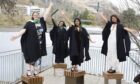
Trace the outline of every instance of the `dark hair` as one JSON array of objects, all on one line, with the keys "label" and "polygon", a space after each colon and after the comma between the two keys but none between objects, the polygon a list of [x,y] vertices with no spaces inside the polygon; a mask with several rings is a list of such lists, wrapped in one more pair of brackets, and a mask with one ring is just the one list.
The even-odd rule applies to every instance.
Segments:
[{"label": "dark hair", "polygon": [[111,15],[110,20],[112,24],[113,22],[112,21],[112,17],[115,17],[117,19],[117,23],[120,23],[120,20],[117,15]]},{"label": "dark hair", "polygon": [[59,22],[58,26],[61,22],[63,22],[63,27],[66,27],[66,25],[64,21],[60,21]]},{"label": "dark hair", "polygon": [[78,20],[81,26],[81,22],[80,18],[75,18],[74,21],[74,25],[76,26],[75,22],[77,21],[75,20]]},{"label": "dark hair", "polygon": [[34,19],[33,17],[34,13],[40,14],[39,13],[39,12],[33,12],[31,18],[33,21]]}]

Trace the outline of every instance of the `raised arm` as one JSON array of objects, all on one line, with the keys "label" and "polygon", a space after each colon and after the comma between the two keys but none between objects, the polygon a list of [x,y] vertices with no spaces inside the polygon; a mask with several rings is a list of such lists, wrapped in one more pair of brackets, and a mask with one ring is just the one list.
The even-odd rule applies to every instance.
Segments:
[{"label": "raised arm", "polygon": [[104,13],[99,13],[99,14],[103,20],[107,23],[108,21],[107,17],[104,15],[102,14]]},{"label": "raised arm", "polygon": [[11,41],[13,41],[22,36],[26,31],[26,29],[21,29],[19,32],[15,33],[16,34],[12,36]]},{"label": "raised arm", "polygon": [[124,31],[125,30],[132,33],[135,32],[137,32],[137,30],[126,27],[124,27]]},{"label": "raised arm", "polygon": [[47,7],[43,15],[45,22],[47,18],[48,17],[53,5],[53,3],[51,1],[48,8]]},{"label": "raised arm", "polygon": [[52,16],[52,22],[55,28],[57,25],[54,19],[53,18]]},{"label": "raised arm", "polygon": [[61,16],[68,22],[69,26],[74,25],[72,21],[70,21],[70,19],[65,15],[64,11],[61,11]]}]

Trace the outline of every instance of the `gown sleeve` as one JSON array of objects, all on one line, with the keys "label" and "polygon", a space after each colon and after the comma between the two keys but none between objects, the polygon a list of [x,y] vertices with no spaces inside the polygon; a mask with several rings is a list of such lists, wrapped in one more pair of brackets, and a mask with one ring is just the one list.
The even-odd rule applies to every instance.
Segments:
[{"label": "gown sleeve", "polygon": [[55,41],[54,39],[56,38],[57,29],[57,26],[53,18],[52,17],[53,28],[50,32],[50,36],[52,43],[53,46]]},{"label": "gown sleeve", "polygon": [[40,20],[41,24],[44,29],[45,32],[47,32],[46,20],[45,22],[44,17],[41,17]]},{"label": "gown sleeve", "polygon": [[105,26],[102,32],[102,40],[105,41],[108,35],[107,36],[108,32],[107,34],[108,28],[112,27],[111,26],[111,22],[109,21],[108,21]]},{"label": "gown sleeve", "polygon": [[66,36],[66,40],[68,41],[73,29],[74,29],[74,26],[73,25],[70,27],[69,28],[67,31]]},{"label": "gown sleeve", "polygon": [[54,27],[57,27],[55,20],[52,18],[52,22]]},{"label": "gown sleeve", "polygon": [[24,26],[23,29],[28,29],[30,25],[30,24],[29,20]]},{"label": "gown sleeve", "polygon": [[129,54],[131,43],[128,31],[125,30],[123,26],[122,25],[123,29],[123,35],[124,43],[126,51],[125,53],[127,57],[128,55],[129,57]]},{"label": "gown sleeve", "polygon": [[85,57],[86,57],[85,61],[89,61],[91,58],[89,54],[89,35],[86,29],[84,28],[83,27],[84,39],[83,37],[84,42],[83,40],[84,44],[85,52]]}]

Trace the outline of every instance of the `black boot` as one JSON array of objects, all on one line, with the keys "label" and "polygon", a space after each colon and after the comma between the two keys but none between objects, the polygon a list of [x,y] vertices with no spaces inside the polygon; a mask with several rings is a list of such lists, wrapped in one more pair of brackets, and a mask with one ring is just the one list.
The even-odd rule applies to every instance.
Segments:
[{"label": "black boot", "polygon": [[133,81],[136,83],[140,81],[140,74],[139,74],[136,76],[135,77]]},{"label": "black boot", "polygon": [[116,73],[116,70],[110,69],[106,72],[111,73]]}]

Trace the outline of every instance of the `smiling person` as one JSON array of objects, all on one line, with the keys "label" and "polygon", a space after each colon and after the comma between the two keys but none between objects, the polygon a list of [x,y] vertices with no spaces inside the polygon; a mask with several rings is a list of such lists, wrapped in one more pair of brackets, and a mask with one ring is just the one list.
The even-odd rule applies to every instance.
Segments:
[{"label": "smiling person", "polygon": [[73,25],[68,29],[67,34],[68,38],[66,39],[70,39],[70,46],[69,44],[70,52],[70,59],[72,62],[72,67],[71,71],[78,71],[78,70],[77,66],[84,62],[84,57],[86,62],[87,61],[88,61],[92,58],[90,58],[88,50],[89,50],[89,42],[90,38],[89,40],[89,35],[87,31],[84,27],[82,27],[80,18],[75,18],[74,21],[74,25]]},{"label": "smiling person", "polygon": [[47,55],[46,48],[46,41],[45,37],[46,27],[46,20],[52,7],[52,3],[51,2],[49,6],[46,10],[43,15],[44,16],[40,16],[38,12],[34,12],[33,11],[31,20],[26,23],[23,29],[14,35],[11,39],[13,41],[19,37],[21,36],[21,47],[25,60],[26,63],[28,67],[27,68],[27,76],[34,76],[38,74],[38,71],[36,66],[35,68],[35,64],[37,60],[43,56]]},{"label": "smiling person", "polygon": [[120,68],[120,63],[126,61],[126,56],[129,56],[130,46],[131,44],[128,32],[133,32],[133,30],[128,28],[125,28],[120,22],[120,20],[117,15],[113,15],[110,17],[110,21],[108,21],[106,17],[102,14],[101,13],[101,17],[107,22],[104,29],[103,30],[102,34],[103,44],[102,48],[101,53],[107,56],[106,59],[108,69],[109,68],[108,72],[111,73],[115,73],[116,71],[120,71],[121,67]]},{"label": "smiling person", "polygon": [[69,49],[70,59],[72,63],[71,64],[72,66],[71,71],[77,72],[78,70],[78,64],[80,67],[82,62],[83,63],[85,61],[89,61],[91,58],[89,54],[89,41],[93,42],[90,37],[90,36],[87,31],[84,27],[82,27],[81,19],[80,18],[76,18],[75,17],[74,22],[71,22],[67,16],[68,15],[65,15],[64,11],[61,11],[61,14],[64,19],[68,22],[70,27],[69,28],[67,31],[67,40],[69,40]]}]

